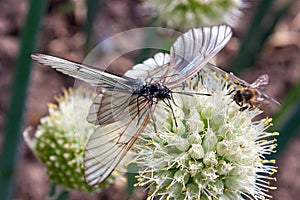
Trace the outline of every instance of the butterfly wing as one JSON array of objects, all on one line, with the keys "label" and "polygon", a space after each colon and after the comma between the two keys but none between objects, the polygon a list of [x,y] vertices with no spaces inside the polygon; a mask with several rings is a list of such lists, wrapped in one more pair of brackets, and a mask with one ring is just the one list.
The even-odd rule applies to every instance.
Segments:
[{"label": "butterfly wing", "polygon": [[88,184],[93,186],[98,184],[105,180],[112,172],[120,162],[136,140],[141,132],[147,124],[149,120],[152,107],[148,99],[142,98],[137,98],[133,96],[128,99],[128,103],[126,109],[130,116],[124,115],[122,120],[115,121],[100,127],[91,135],[86,145],[85,150],[84,167],[85,165],[85,179]]},{"label": "butterfly wing", "polygon": [[231,28],[225,25],[221,25],[217,26],[196,28],[198,29],[192,29],[178,38],[171,48],[170,55],[170,66],[168,70],[164,76],[166,84],[170,87],[180,83],[191,77],[204,66],[227,44],[231,37],[232,33]]},{"label": "butterfly wing", "polygon": [[216,73],[219,78],[226,80],[229,86],[234,87],[234,89],[237,89],[239,87],[249,87],[250,85],[249,83],[238,77],[233,74],[233,73],[225,71],[218,67],[210,63],[208,63],[199,71],[203,76],[203,74]]},{"label": "butterfly wing", "polygon": [[[124,120],[122,119],[130,114],[125,112],[128,110],[126,109],[128,105],[132,105],[132,102],[129,102],[129,100],[136,100],[131,98],[132,94],[115,91],[101,91],[101,93],[97,95],[93,101],[93,103],[90,107],[89,113],[87,117],[87,121],[96,125],[103,125],[113,123],[116,121]],[[137,103],[136,106],[138,106]]]},{"label": "butterfly wing", "polygon": [[139,78],[143,80],[148,82],[152,81],[153,82],[157,82],[161,80],[161,78],[166,72],[169,66],[170,62],[170,55],[166,53],[163,53],[159,52],[161,53],[156,53],[153,57],[146,60],[143,63],[135,65],[132,69],[127,71],[124,75],[127,77],[133,78]]},{"label": "butterfly wing", "polygon": [[71,61],[53,56],[42,54],[30,54],[31,58],[41,64],[49,66],[57,70],[58,71],[70,76],[84,81],[94,86],[99,86],[108,89],[112,90],[131,91],[131,86],[126,82],[130,82],[134,81],[130,79],[127,80],[118,76],[111,74],[105,72],[93,67],[81,64]]},{"label": "butterfly wing", "polygon": [[221,26],[203,27],[190,30],[178,38],[172,46],[170,51],[170,55],[163,53],[158,53],[152,58],[148,59],[141,64],[135,65],[132,69],[125,73],[125,76],[136,78],[140,77],[147,81],[160,82],[164,83],[169,87],[173,86],[184,81],[194,75],[198,71],[227,44],[232,34],[230,27],[225,25],[219,25]]}]

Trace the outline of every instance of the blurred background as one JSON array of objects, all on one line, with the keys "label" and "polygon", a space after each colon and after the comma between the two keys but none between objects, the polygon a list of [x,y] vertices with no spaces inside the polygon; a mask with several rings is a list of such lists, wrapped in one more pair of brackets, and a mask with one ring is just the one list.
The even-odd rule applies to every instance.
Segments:
[{"label": "blurred background", "polygon": [[[73,85],[74,79],[63,75],[49,68],[38,66],[31,67],[29,52],[39,52],[54,55],[76,61],[81,62],[92,48],[105,39],[117,33],[138,27],[155,26],[162,26],[149,16],[149,11],[142,6],[142,2],[137,0],[105,0],[101,1],[51,0],[45,1],[33,0],[29,1],[15,0],[5,1],[1,0],[0,5],[0,82],[1,89],[0,102],[0,167],[0,186],[13,185],[13,198],[22,200],[33,199],[43,199],[47,196],[49,184],[43,165],[39,163],[31,151],[25,144],[21,135],[22,131],[28,126],[37,126],[41,117],[47,116],[47,104],[54,101],[53,97],[61,93],[62,89]],[[244,14],[234,29],[234,35],[230,42],[215,59],[215,63],[228,71],[232,71],[248,82],[253,82],[260,74],[267,73],[270,77],[270,83],[266,89],[267,93],[282,103],[282,108],[274,114],[274,125],[271,130],[280,131],[278,151],[276,155],[278,169],[276,185],[279,189],[272,191],[273,199],[297,199],[300,195],[300,139],[299,135],[300,117],[300,0],[289,1],[285,0],[266,1],[262,0],[253,1],[249,0],[246,8],[242,10]],[[70,192],[69,199],[128,199],[126,192],[126,185],[115,184],[100,193],[89,195],[74,191]],[[137,52],[113,62],[114,67],[121,66],[124,70],[128,69],[138,60],[142,53]],[[137,189],[131,199],[146,199],[143,189]],[[5,168],[12,169],[6,173]]]}]

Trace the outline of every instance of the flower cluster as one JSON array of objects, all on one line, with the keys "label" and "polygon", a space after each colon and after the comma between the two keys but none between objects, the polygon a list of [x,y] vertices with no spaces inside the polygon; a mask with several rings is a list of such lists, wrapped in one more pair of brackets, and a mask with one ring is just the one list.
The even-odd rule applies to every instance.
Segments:
[{"label": "flower cluster", "polygon": [[[229,93],[232,87],[224,76],[209,72],[203,69],[199,74],[197,80],[190,80],[186,85],[185,92],[195,95],[192,96],[179,94],[174,94],[174,103],[172,107],[175,113],[178,128],[175,126],[173,116],[169,109],[162,105],[157,108],[153,118],[153,126],[147,126],[144,132],[134,147],[138,154],[135,161],[140,167],[137,186],[148,186],[149,198],[153,199],[158,196],[162,199],[241,199],[262,199],[269,198],[268,190],[276,188],[269,185],[276,179],[271,176],[277,171],[273,160],[267,160],[265,156],[275,152],[276,142],[274,138],[278,133],[272,133],[266,132],[271,120],[267,118],[253,122],[254,117],[260,114],[260,109],[239,111],[240,107],[234,103]],[[200,92],[212,94],[212,96],[196,95]]]},{"label": "flower cluster", "polygon": [[91,192],[97,190],[114,181],[114,176],[112,176],[100,186],[96,187],[92,187],[86,184],[84,178],[83,158],[84,154],[84,146],[90,134],[92,134],[96,128],[96,126],[87,122],[86,119],[89,109],[88,109],[92,103],[93,97],[91,94],[80,89],[75,90],[64,91],[64,97],[58,97],[57,99],[58,105],[54,104],[49,104],[49,115],[41,119],[41,123],[37,128],[34,139],[29,138],[27,130],[24,133],[24,137],[26,142],[32,149],[39,160],[46,165],[49,179],[59,185],[61,185],[68,189],[72,189],[87,192]]},{"label": "flower cluster", "polygon": [[216,25],[223,24],[228,24],[234,26],[238,21],[238,19],[242,13],[241,9],[247,6],[243,0],[177,0],[148,0],[145,4],[146,7],[150,7],[154,12],[157,17],[161,22],[166,24],[167,27],[179,29],[185,29],[193,27],[206,26]]}]

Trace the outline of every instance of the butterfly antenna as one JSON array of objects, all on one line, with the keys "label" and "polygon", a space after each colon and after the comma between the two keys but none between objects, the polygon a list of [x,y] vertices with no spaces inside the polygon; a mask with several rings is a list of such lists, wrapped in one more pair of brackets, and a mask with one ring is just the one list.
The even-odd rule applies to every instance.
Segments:
[{"label": "butterfly antenna", "polygon": [[172,91],[171,94],[174,93],[186,95],[190,96],[197,95],[211,96],[213,95],[208,93],[204,93],[190,92],[192,93],[186,92],[180,92]]}]

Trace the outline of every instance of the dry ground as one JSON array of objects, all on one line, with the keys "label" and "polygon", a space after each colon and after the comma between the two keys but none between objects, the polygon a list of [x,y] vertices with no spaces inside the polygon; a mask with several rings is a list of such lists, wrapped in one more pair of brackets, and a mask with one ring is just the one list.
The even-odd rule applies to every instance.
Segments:
[{"label": "dry ground", "polygon": [[[251,82],[262,73],[268,73],[272,81],[266,91],[278,100],[282,100],[289,90],[300,78],[300,0],[295,0],[295,4],[289,12],[280,22],[276,28],[276,32],[271,37],[255,65],[240,75],[246,80]],[[63,57],[77,61],[82,61],[84,57],[83,46],[85,40],[83,31],[84,23],[84,5],[76,4],[75,11],[65,12],[60,11],[64,1],[52,0],[43,21],[40,35],[38,51]],[[5,116],[8,106],[12,74],[14,69],[14,62],[18,53],[20,33],[27,7],[27,1],[17,0],[0,2],[0,83],[1,87],[0,104],[0,130],[3,130]],[[24,122],[24,128],[30,125],[37,126],[39,119],[47,114],[47,102],[53,102],[53,96],[60,94],[62,87],[73,86],[73,79],[67,77],[47,68],[36,66],[32,72]],[[112,1],[106,0],[103,9],[97,18],[94,33],[94,39],[100,41],[116,33],[132,28],[145,26],[142,13],[134,0],[116,0]],[[43,199],[47,193],[49,184],[43,166],[37,161],[32,153],[26,146],[22,140],[19,147],[20,153],[16,176],[15,199],[25,200],[30,199]],[[300,136],[292,140],[278,161],[279,169],[277,185],[278,189],[273,194],[275,199],[281,199],[290,200],[297,199],[300,195]],[[71,199],[121,199],[125,199],[123,190],[119,185],[115,185],[99,194],[89,196],[76,192],[71,192]],[[235,37],[217,59],[218,64],[225,66],[229,63],[229,58],[236,50],[239,36],[247,24],[249,17],[245,17],[243,25],[235,30]],[[127,67],[131,66],[132,61],[128,59],[118,61]],[[142,190],[137,190],[135,199],[143,199]],[[252,9],[246,10],[251,15]],[[2,134],[0,140],[1,146]]]}]

